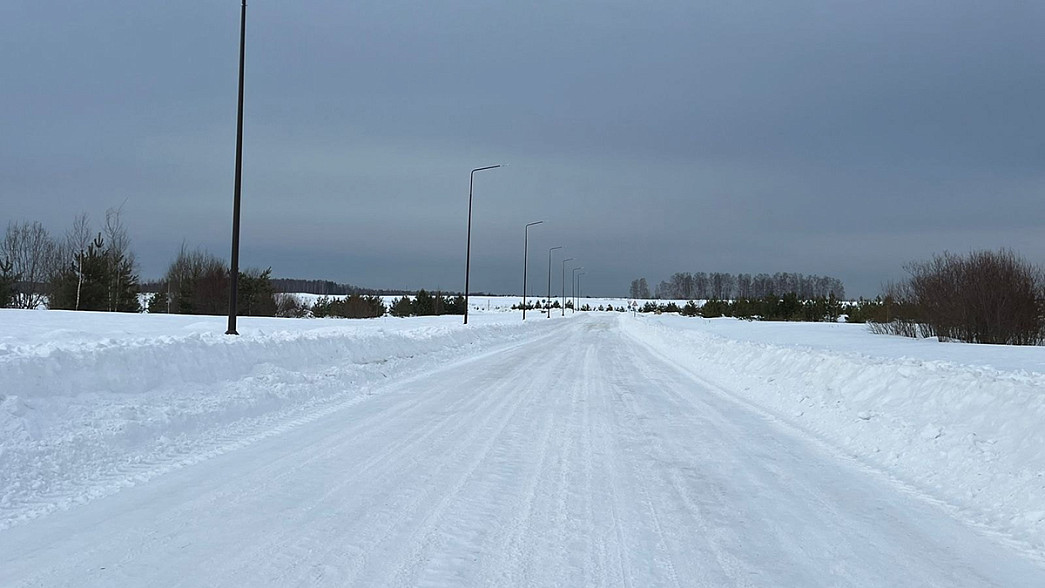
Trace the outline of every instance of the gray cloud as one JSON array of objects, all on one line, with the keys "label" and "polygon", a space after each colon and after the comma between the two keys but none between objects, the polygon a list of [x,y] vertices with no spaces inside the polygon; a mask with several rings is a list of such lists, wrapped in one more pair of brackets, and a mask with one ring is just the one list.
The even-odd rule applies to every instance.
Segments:
[{"label": "gray cloud", "polygon": [[[462,288],[468,169],[508,161],[510,167],[477,175],[473,264],[475,289],[506,292],[519,290],[523,223],[545,219],[532,234],[532,272],[547,272],[547,247],[562,244],[587,268],[586,289],[594,294],[623,294],[631,278],[663,279],[675,271],[796,271],[841,276],[854,294],[874,295],[880,282],[900,276],[903,263],[946,249],[1011,246],[1038,262],[1045,261],[1041,206],[1045,82],[1044,9],[1031,2],[561,3],[253,2],[249,6],[242,263],[272,267],[277,275],[326,278],[373,286]],[[231,208],[239,6],[234,2],[147,3],[114,0],[55,8],[22,0],[0,7],[1,72],[0,221],[36,218],[60,234],[80,210],[100,218],[105,208],[123,203],[146,277],[159,276],[183,240],[227,256]]]}]

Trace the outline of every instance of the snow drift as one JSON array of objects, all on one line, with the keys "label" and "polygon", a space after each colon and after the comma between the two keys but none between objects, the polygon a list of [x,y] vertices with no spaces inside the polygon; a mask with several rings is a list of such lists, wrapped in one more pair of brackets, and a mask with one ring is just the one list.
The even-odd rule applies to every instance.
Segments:
[{"label": "snow drift", "polygon": [[[1045,546],[1045,373],[1017,367],[1040,365],[1045,349],[914,342],[896,337],[868,334],[861,325],[814,325],[750,323],[728,319],[705,320],[666,316],[621,320],[626,331],[707,384],[825,442],[829,446],[894,479],[909,490],[946,504],[961,518],[999,532],[1041,557]],[[940,358],[950,356],[976,363],[959,363]]]},{"label": "snow drift", "polygon": [[6,335],[0,342],[0,528],[64,506],[102,496],[170,470],[275,433],[361,400],[390,376],[404,377],[437,367],[440,363],[539,335],[558,326],[551,321],[520,324],[510,316],[479,318],[463,329],[459,317],[357,321],[335,320],[241,319],[241,337],[224,336],[221,317],[181,317],[45,311],[1,311]]}]

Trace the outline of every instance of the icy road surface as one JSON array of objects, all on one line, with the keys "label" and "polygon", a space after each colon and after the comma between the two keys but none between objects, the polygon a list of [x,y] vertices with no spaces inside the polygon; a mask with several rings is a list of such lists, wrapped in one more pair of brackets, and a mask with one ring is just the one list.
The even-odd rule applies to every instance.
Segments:
[{"label": "icy road surface", "polygon": [[1045,586],[1045,570],[985,534],[950,518],[943,509],[913,496],[707,386],[622,333],[615,316],[577,317],[524,342],[496,348],[429,373],[396,381],[325,416],[93,502],[0,531],[0,586],[857,586]]}]

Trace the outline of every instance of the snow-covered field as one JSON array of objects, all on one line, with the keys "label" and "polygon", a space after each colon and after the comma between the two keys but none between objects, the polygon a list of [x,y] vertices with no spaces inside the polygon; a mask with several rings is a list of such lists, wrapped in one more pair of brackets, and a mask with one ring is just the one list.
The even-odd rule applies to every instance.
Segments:
[{"label": "snow-covered field", "polygon": [[[1045,348],[979,346],[873,335],[862,325],[775,323],[609,313],[520,317],[504,310],[511,300],[479,300],[466,328],[457,317],[357,320],[239,318],[240,337],[224,337],[225,318],[0,310],[0,553],[19,547],[27,555],[34,540],[61,550],[90,539],[82,521],[121,520],[113,511],[139,511],[188,479],[207,485],[245,460],[277,460],[286,447],[323,445],[323,467],[345,462],[359,481],[327,489],[317,473],[286,478],[302,493],[311,485],[332,503],[308,503],[310,542],[353,541],[339,562],[309,551],[254,584],[365,585],[368,579],[398,585],[621,585],[811,585],[1041,585],[1045,543]],[[0,585],[133,585],[146,576],[85,576],[75,583],[76,565],[99,563],[88,554],[57,565],[66,571],[40,572],[38,565],[0,558]],[[188,524],[170,518],[175,527],[143,534],[165,558]],[[351,538],[332,534],[333,504],[354,505]],[[285,496],[289,490],[265,483],[257,496]],[[267,549],[290,549],[286,527]],[[193,577],[211,582],[241,577],[231,567],[225,575]],[[135,534],[111,531],[112,549]],[[265,550],[233,564],[258,565]],[[324,568],[317,570],[287,571],[307,561]],[[128,518],[134,525],[151,524],[148,514]],[[989,538],[987,547],[961,528]],[[58,543],[51,533],[69,534],[69,543]],[[704,548],[717,564],[700,563]]]}]

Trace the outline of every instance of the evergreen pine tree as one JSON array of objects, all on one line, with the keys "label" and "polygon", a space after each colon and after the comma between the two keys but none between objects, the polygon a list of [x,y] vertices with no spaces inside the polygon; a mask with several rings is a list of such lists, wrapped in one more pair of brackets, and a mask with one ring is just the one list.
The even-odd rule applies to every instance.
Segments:
[{"label": "evergreen pine tree", "polygon": [[414,302],[414,313],[419,316],[430,316],[435,314],[435,307],[433,298],[426,290],[422,289],[417,292]]},{"label": "evergreen pine tree", "polygon": [[456,315],[463,315],[465,311],[465,298],[461,295],[457,295],[452,297],[448,296],[444,298],[443,305],[445,314]]},{"label": "evergreen pine tree", "polygon": [[408,296],[403,296],[396,299],[392,302],[390,309],[390,315],[397,317],[408,317],[414,314],[413,304]]},{"label": "evergreen pine tree", "polygon": [[9,260],[5,258],[0,258],[0,308],[11,306],[13,304],[15,296],[15,288],[19,277],[13,273],[13,263]]},{"label": "evergreen pine tree", "polygon": [[74,258],[71,264],[60,270],[50,285],[49,301],[48,306],[53,309],[100,311],[108,310],[107,273],[107,265],[104,255],[104,241],[100,233],[88,246],[86,250]]},{"label": "evergreen pine tree", "polygon": [[110,255],[108,257],[109,265],[106,269],[106,277],[108,284],[108,296],[109,310],[120,312],[141,312],[142,308],[139,300],[140,288],[139,278],[133,267],[133,263],[121,255]]},{"label": "evergreen pine tree", "polygon": [[237,314],[244,316],[276,316],[276,304],[274,287],[271,282],[271,268],[262,271],[252,268],[239,273],[239,282],[237,290]]}]

